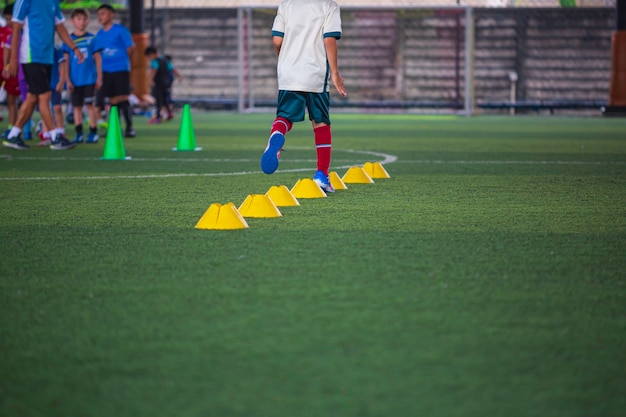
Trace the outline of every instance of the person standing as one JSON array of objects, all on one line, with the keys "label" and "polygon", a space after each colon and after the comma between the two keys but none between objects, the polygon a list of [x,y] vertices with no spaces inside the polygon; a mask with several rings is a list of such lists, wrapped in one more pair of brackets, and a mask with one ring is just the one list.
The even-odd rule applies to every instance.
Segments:
[{"label": "person standing", "polygon": [[3,142],[3,146],[20,150],[29,148],[21,139],[22,128],[32,115],[34,108],[38,104],[43,123],[51,130],[51,142],[50,149],[55,150],[64,150],[72,148],[76,145],[64,139],[56,130],[50,107],[51,90],[50,86],[52,67],[54,59],[54,31],[77,54],[79,61],[83,62],[83,55],[73,41],[64,25],[64,19],[58,0],[20,0],[14,6],[12,21],[11,56],[8,65],[8,76],[15,76],[18,72],[18,64],[21,64],[28,87],[26,99],[20,106],[16,122]]},{"label": "person standing", "polygon": [[330,102],[329,85],[329,77],[341,96],[347,95],[338,67],[337,40],[341,38],[342,32],[340,10],[336,2],[331,0],[284,0],[279,6],[272,29],[273,46],[278,57],[277,71],[278,79],[278,100],[276,116],[271,128],[269,140],[261,159],[261,168],[264,173],[271,174],[277,169],[282,148],[285,142],[285,135],[292,127],[293,123],[304,120],[306,109],[312,124],[317,156],[317,170],[313,179],[325,192],[335,192],[328,178],[332,151],[332,138],[329,113]]},{"label": "person standing", "polygon": [[[70,19],[75,30],[70,35],[85,57],[84,61],[79,64],[77,57],[67,45],[63,44],[63,52],[69,67],[69,76],[67,82],[67,86],[71,93],[71,99],[76,135],[73,142],[78,143],[84,142],[93,144],[98,142],[97,125],[98,115],[94,106],[95,92],[102,84],[101,58],[100,51],[95,49],[95,36],[86,30],[89,23],[89,14],[87,10],[82,8],[77,8],[72,11]],[[83,107],[85,107],[89,116],[89,133],[85,141],[83,131]]]},{"label": "person standing", "polygon": [[[126,123],[125,137],[135,137],[136,133],[132,125],[132,110],[129,104],[131,59],[135,49],[131,34],[124,26],[114,22],[115,14],[113,7],[107,4],[103,4],[97,9],[98,20],[102,27],[97,33],[95,39],[95,50],[100,51],[102,70],[102,86],[100,92],[102,98],[109,98],[109,105],[116,106]],[[96,113],[101,114],[102,108],[97,108]]]}]

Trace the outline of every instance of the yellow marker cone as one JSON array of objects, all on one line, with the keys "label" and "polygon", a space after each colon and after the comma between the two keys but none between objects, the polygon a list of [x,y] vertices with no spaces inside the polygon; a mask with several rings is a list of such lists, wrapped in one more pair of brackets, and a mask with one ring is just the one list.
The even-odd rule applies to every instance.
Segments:
[{"label": "yellow marker cone", "polygon": [[132,158],[126,155],[123,140],[121,126],[120,126],[118,110],[116,106],[112,106],[110,109],[109,123],[108,124],[107,133],[105,141],[103,155],[100,159],[103,160],[127,160]]},{"label": "yellow marker cone", "polygon": [[331,184],[335,190],[345,190],[349,188],[346,185],[342,180],[337,173],[333,171],[329,173],[329,180]]},{"label": "yellow marker cone", "polygon": [[183,108],[182,117],[180,126],[178,142],[177,143],[177,147],[172,149],[174,151],[198,151],[203,148],[196,146],[196,139],[192,121],[191,113],[189,104],[185,104]]},{"label": "yellow marker cone", "polygon": [[351,167],[345,174],[342,179],[344,183],[375,183],[372,179],[365,171],[362,167],[355,166],[357,167]]},{"label": "yellow marker cone", "polygon": [[247,197],[238,209],[240,214],[244,217],[261,218],[268,218],[281,217],[282,214],[273,202],[268,196],[260,194],[252,194],[247,196]]},{"label": "yellow marker cone", "polygon": [[383,178],[384,179],[391,177],[380,162],[371,163],[373,162],[366,162],[363,166],[363,168],[368,175],[373,179]]},{"label": "yellow marker cone", "polygon": [[322,190],[320,186],[312,179],[308,178],[304,178],[297,181],[291,190],[291,193],[297,198],[322,198],[327,197],[326,193]]},{"label": "yellow marker cone", "polygon": [[273,186],[269,189],[265,195],[269,197],[277,207],[286,206],[298,206],[301,204],[299,202],[291,192],[284,184],[279,186]]},{"label": "yellow marker cone", "polygon": [[229,230],[248,228],[249,226],[245,220],[237,210],[237,209],[233,203],[228,203],[223,205],[214,202],[207,210],[195,226],[196,229]]}]

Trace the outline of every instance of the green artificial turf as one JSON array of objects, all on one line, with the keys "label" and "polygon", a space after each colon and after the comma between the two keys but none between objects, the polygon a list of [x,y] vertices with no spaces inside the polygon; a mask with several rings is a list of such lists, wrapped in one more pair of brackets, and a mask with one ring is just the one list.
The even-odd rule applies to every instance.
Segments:
[{"label": "green artificial turf", "polygon": [[178,121],[152,127],[137,117],[138,138],[124,140],[129,161],[101,161],[103,142],[60,153],[34,148],[24,152],[0,149],[0,416],[273,416],[621,416],[626,404],[626,119],[542,117],[477,117],[335,114],[333,168],[342,176],[347,167],[382,160],[391,177],[372,184],[355,184],[324,199],[300,199],[300,207],[281,207],[282,218],[248,219],[249,229],[227,231],[197,230],[193,227],[212,203],[240,205],[248,194],[263,194],[273,185],[293,186],[298,179],[314,175],[315,151],[309,123],[298,123],[288,136],[279,171],[270,176],[260,173],[259,160],[273,115],[192,112],[199,152],[171,152],[178,140]]}]

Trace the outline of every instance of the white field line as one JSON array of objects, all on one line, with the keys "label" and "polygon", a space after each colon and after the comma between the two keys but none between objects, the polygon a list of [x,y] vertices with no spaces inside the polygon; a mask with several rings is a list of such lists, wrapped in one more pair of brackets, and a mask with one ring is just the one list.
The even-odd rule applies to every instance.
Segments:
[{"label": "white field line", "polygon": [[626,165],[626,161],[542,161],[524,160],[521,161],[511,160],[433,160],[397,160],[396,163],[417,164],[431,164],[468,165],[595,165],[599,166],[606,165]]},{"label": "white field line", "polygon": [[[65,176],[43,177],[14,177],[0,178],[0,181],[23,181],[70,180],[96,180],[119,179],[145,179],[168,178],[193,177],[211,177],[234,176],[256,174],[262,173],[259,171],[240,171],[238,172],[198,173],[141,174],[137,175],[113,175],[91,176]],[[221,159],[199,158],[134,158],[124,162],[143,161],[200,162],[247,162],[258,161],[258,159]],[[48,157],[17,157],[0,155],[0,159],[31,160],[50,160],[73,161],[85,160],[86,161],[94,161],[94,158]],[[336,150],[356,154],[364,154],[383,159],[377,162],[384,164],[389,164],[397,161],[397,156],[376,152],[352,150]],[[276,173],[287,173],[311,171],[310,167],[306,168],[288,169],[280,169]],[[354,166],[356,162],[341,166],[333,166],[333,169],[345,169]],[[287,162],[315,162],[315,160],[290,160]],[[105,163],[108,161],[101,161]]]}]

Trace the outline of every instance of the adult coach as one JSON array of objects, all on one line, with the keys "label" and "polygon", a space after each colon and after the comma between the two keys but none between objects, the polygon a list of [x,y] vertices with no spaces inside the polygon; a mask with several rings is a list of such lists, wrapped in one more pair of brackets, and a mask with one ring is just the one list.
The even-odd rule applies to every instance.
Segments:
[{"label": "adult coach", "polygon": [[8,67],[9,76],[16,76],[18,71],[18,63],[21,63],[28,88],[26,99],[20,107],[15,125],[11,129],[7,137],[3,142],[3,146],[18,149],[28,149],[20,137],[24,124],[30,119],[37,103],[44,124],[48,127],[51,133],[51,150],[58,150],[72,149],[75,145],[64,139],[55,127],[50,108],[51,90],[50,84],[54,54],[54,31],[76,54],[81,63],[84,57],[73,41],[63,23],[64,19],[58,0],[20,0],[15,3],[13,12],[12,21],[11,55]]},{"label": "adult coach", "polygon": [[267,146],[261,159],[261,168],[264,173],[271,174],[277,169],[281,150],[285,140],[285,135],[291,128],[293,123],[304,120],[306,108],[312,124],[317,155],[317,171],[313,179],[325,192],[335,192],[328,178],[332,149],[332,138],[329,113],[330,99],[328,82],[330,78],[339,93],[343,96],[347,95],[337,64],[337,42],[342,32],[339,6],[333,0],[284,0],[279,6],[272,29],[273,43],[278,59],[277,69],[279,93],[276,118],[273,123]]},{"label": "adult coach", "polygon": [[[129,104],[131,59],[135,49],[131,34],[124,26],[114,22],[115,14],[113,7],[107,4],[102,4],[97,10],[98,21],[103,26],[97,33],[95,39],[95,51],[100,51],[102,70],[102,87],[98,93],[102,99],[109,98],[109,104],[118,108],[126,123],[125,137],[135,137],[136,134],[132,126],[132,111]],[[96,112],[99,116],[102,109],[98,108]]]}]

